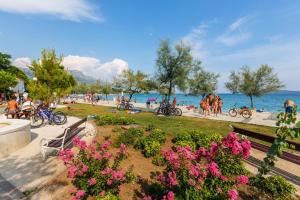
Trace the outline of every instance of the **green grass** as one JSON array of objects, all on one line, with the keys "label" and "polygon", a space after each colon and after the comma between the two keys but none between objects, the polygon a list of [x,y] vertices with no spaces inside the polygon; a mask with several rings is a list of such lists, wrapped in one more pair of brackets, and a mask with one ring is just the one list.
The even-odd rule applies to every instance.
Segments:
[{"label": "green grass", "polygon": [[[179,132],[186,130],[200,129],[204,132],[208,133],[218,133],[223,135],[227,134],[231,130],[229,125],[232,125],[246,129],[270,135],[275,135],[275,128],[266,126],[248,124],[242,123],[230,122],[214,120],[197,118],[189,117],[174,117],[156,116],[152,113],[146,113],[146,112],[135,114],[130,115],[123,112],[118,113],[122,115],[127,115],[135,119],[137,123],[146,126],[153,123],[156,127],[161,129],[171,136]],[[113,108],[102,106],[93,106],[85,104],[75,104],[70,106],[76,110],[59,109],[65,112],[69,115],[76,116],[82,118],[88,115],[95,114],[99,115],[108,113],[113,114],[112,110],[116,110]],[[297,140],[300,141],[300,139]]]}]

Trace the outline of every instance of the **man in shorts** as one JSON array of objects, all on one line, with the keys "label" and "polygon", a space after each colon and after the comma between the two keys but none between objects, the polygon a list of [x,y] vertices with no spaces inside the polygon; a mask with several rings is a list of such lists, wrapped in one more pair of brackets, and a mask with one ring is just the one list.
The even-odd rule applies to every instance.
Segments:
[{"label": "man in shorts", "polygon": [[13,117],[11,118],[18,118],[18,113],[19,109],[18,104],[16,100],[16,96],[13,95],[11,99],[7,104],[7,116],[10,115]]},{"label": "man in shorts", "polygon": [[294,101],[293,101],[289,99],[284,102],[285,112],[287,114],[292,113],[293,108],[295,104]]}]

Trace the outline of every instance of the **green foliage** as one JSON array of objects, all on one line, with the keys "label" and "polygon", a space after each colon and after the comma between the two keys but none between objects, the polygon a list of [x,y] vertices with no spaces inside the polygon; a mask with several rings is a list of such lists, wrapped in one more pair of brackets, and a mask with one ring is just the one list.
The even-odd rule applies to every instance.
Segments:
[{"label": "green foliage", "polygon": [[163,166],[167,163],[166,162],[162,155],[161,154],[157,154],[157,156],[156,154],[152,160],[152,163],[157,166]]},{"label": "green foliage", "polygon": [[119,126],[115,126],[112,128],[112,132],[120,132],[124,130]]},{"label": "green foliage", "polygon": [[134,147],[137,149],[141,149],[146,157],[154,156],[158,154],[161,150],[161,145],[165,143],[166,139],[166,137],[165,132],[159,129],[154,129],[148,136],[142,137],[137,141]]},{"label": "green foliage", "polygon": [[174,144],[174,148],[177,149],[178,146],[185,147],[189,146],[192,150],[195,150],[196,147],[195,142],[186,140],[181,140],[183,141],[178,141]]},{"label": "green foliage", "polygon": [[233,155],[229,152],[225,151],[221,153],[214,159],[217,164],[218,164],[219,168],[222,173],[223,174],[229,177],[231,177],[237,175],[248,175],[249,173],[245,167],[244,163],[243,163],[241,158]]},{"label": "green foliage", "polygon": [[268,197],[272,197],[272,199],[290,199],[291,197],[296,191],[295,187],[287,181],[283,177],[275,175],[274,176],[264,177],[260,177],[260,181],[258,181],[254,178],[251,179],[251,184],[257,188],[260,194],[262,193],[263,195]]},{"label": "green foliage", "polygon": [[230,91],[234,93],[239,92],[244,93],[245,95],[250,97],[251,103],[251,107],[253,107],[253,96],[259,97],[267,93],[273,92],[277,91],[283,87],[283,85],[275,73],[273,73],[273,68],[272,68],[267,65],[261,65],[261,67],[255,71],[251,71],[249,67],[246,66],[242,68],[240,72],[237,73],[233,71],[230,76],[229,78],[230,78],[229,82],[225,83],[225,87]]},{"label": "green foliage", "polygon": [[98,196],[96,198],[96,200],[120,200],[120,198],[116,195],[110,193],[106,194],[104,197]]},{"label": "green foliage", "polygon": [[192,71],[192,76],[189,80],[189,90],[192,95],[202,95],[202,97],[210,93],[215,93],[217,89],[217,86],[219,75],[212,72],[205,71],[201,66],[200,67],[201,62],[197,62],[193,68]]},{"label": "green foliage", "polygon": [[291,113],[287,113],[287,114],[282,113],[278,114],[277,118],[278,118],[277,124],[278,128],[276,130],[276,136],[277,136],[267,153],[267,155],[264,159],[259,170],[258,177],[265,175],[269,172],[271,168],[275,165],[276,157],[277,156],[281,154],[283,149],[287,146],[286,140],[290,138],[291,139],[293,139],[299,137],[300,133],[300,122],[296,123],[297,117],[297,106],[294,106]]},{"label": "green foliage", "polygon": [[76,84],[76,82],[72,75],[67,72],[62,64],[63,56],[57,57],[54,50],[47,50],[43,49],[41,55],[41,60],[34,60],[29,67],[33,72],[33,76],[37,79],[29,81],[28,85],[28,89],[31,94],[34,98],[50,101],[55,97],[60,97],[70,93],[72,89]]},{"label": "green foliage", "polygon": [[5,70],[11,66],[11,55],[0,52],[0,70]]},{"label": "green foliage", "polygon": [[126,145],[135,145],[136,141],[144,135],[143,130],[135,128],[129,128],[128,130],[122,133],[120,133],[116,140],[115,144],[119,147],[122,143]]},{"label": "green foliage", "polygon": [[123,70],[121,74],[115,79],[115,86],[118,88],[126,89],[124,90],[130,95],[129,100],[130,101],[133,95],[137,93],[141,93],[143,91],[147,91],[152,89],[147,87],[149,86],[147,83],[147,75],[143,73],[140,71],[135,72],[129,69],[125,70]]},{"label": "green foliage", "polygon": [[[198,130],[193,130],[189,131],[185,131],[177,134],[176,135],[172,140],[173,143],[177,144],[176,147],[178,146],[179,142],[185,141],[185,142],[189,143],[195,148],[203,147],[207,149],[210,147],[212,141],[220,142],[222,138],[223,137],[219,134],[214,134],[203,133],[202,131]],[[192,144],[193,143],[195,144]]]},{"label": "green foliage", "polygon": [[14,87],[17,83],[17,81],[16,76],[10,73],[3,70],[0,70],[0,90],[6,90],[10,87]]},{"label": "green foliage", "polygon": [[134,119],[123,116],[116,115],[112,115],[106,114],[108,115],[98,115],[95,120],[97,125],[99,126],[108,125],[128,125],[136,123]]},{"label": "green foliage", "polygon": [[175,53],[172,49],[168,40],[163,40],[161,43],[157,53],[157,57],[156,64],[157,68],[156,75],[159,85],[167,90],[168,100],[170,100],[171,93],[175,87],[178,87],[180,90],[185,91],[187,87],[188,80],[188,76],[194,64],[193,58],[191,54],[191,48],[185,45],[181,42],[175,46]]},{"label": "green foliage", "polygon": [[145,131],[153,131],[151,130],[155,129],[155,125],[152,123],[151,123],[147,125],[145,129]]},{"label": "green foliage", "polygon": [[149,157],[157,155],[161,150],[161,145],[158,141],[151,139],[152,140],[147,140],[147,142],[145,144],[143,154],[144,152],[145,157]]}]

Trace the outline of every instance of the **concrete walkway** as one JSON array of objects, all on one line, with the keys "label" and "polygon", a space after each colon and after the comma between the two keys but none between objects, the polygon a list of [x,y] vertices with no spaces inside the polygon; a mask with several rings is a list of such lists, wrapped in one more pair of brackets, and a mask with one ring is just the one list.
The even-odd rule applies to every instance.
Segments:
[{"label": "concrete walkway", "polygon": [[[43,161],[40,151],[40,142],[42,138],[52,138],[57,136],[63,132],[65,128],[71,125],[80,120],[79,118],[72,117],[68,117],[68,122],[63,125],[46,125],[42,127],[36,129],[32,129],[32,141],[28,145],[21,149],[13,153],[9,156],[0,159],[0,199],[16,199],[20,198],[23,194],[19,191],[25,192],[23,191],[33,190],[42,186],[54,177],[58,176],[61,172],[65,169],[63,164],[54,156],[49,156],[47,160]],[[93,135],[87,134],[82,138],[88,141],[92,139]],[[87,126],[87,130],[94,133],[94,127],[88,123]],[[84,130],[80,133],[83,134]]]}]

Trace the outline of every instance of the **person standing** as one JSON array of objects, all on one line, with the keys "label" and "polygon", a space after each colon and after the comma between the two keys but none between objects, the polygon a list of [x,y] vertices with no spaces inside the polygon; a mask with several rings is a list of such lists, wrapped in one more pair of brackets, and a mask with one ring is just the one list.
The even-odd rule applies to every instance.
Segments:
[{"label": "person standing", "polygon": [[16,118],[18,118],[18,108],[19,110],[18,104],[16,100],[16,96],[14,94],[11,99],[7,104],[7,108],[8,112],[7,113],[7,118],[9,114],[11,115],[13,119]]},{"label": "person standing", "polygon": [[289,99],[284,102],[285,113],[287,114],[292,113],[292,110],[295,104],[294,101],[293,101]]}]

